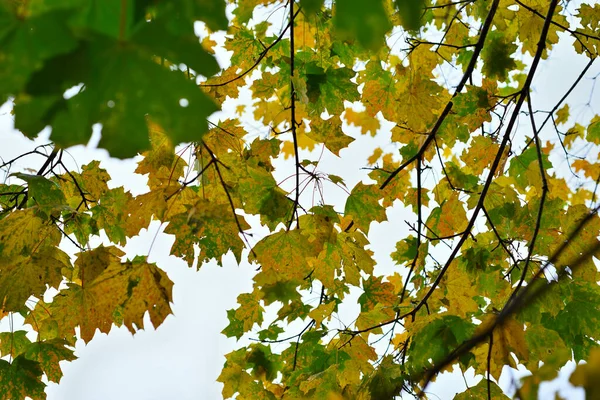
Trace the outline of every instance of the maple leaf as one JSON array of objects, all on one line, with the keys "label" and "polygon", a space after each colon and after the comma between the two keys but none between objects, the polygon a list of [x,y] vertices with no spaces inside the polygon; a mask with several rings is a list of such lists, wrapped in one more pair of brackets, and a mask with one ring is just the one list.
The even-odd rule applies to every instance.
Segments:
[{"label": "maple leaf", "polygon": [[[484,399],[491,395],[495,399],[509,399],[509,397],[504,394],[502,390],[495,382],[491,382],[484,379],[482,379],[478,384],[469,388],[464,392],[458,394],[453,398],[456,400]],[[488,392],[488,385],[489,385],[490,389]]]},{"label": "maple leaf", "polygon": [[59,186],[55,183],[41,176],[35,175],[31,175],[20,173],[16,173],[15,176],[27,182],[28,184],[28,196],[32,199],[42,212],[48,216],[52,214],[53,211],[60,210],[61,207],[66,201],[65,197]]},{"label": "maple leaf", "polygon": [[392,28],[381,0],[375,0],[368,5],[358,0],[343,0],[336,4],[335,13],[335,26],[340,35],[350,38],[356,38],[360,44],[367,48],[375,50],[382,46],[384,42],[385,34]]},{"label": "maple leaf", "polygon": [[566,104],[556,112],[556,123],[558,124],[562,124],[566,123],[569,117],[569,106],[570,105]]},{"label": "maple leaf", "polygon": [[333,153],[339,156],[340,150],[347,148],[349,144],[353,142],[355,139],[345,134],[342,129],[341,121],[337,118],[332,118],[328,120],[323,120],[319,118],[316,118],[311,121],[310,130],[306,135],[318,143],[322,143]]},{"label": "maple leaf", "polygon": [[380,126],[379,120],[377,118],[370,115],[366,111],[358,112],[351,109],[346,109],[344,115],[347,122],[361,128],[361,133],[366,134],[364,133],[370,132],[371,136],[375,136]]},{"label": "maple leaf", "polygon": [[514,60],[511,56],[516,49],[516,45],[511,42],[499,31],[492,31],[487,38],[489,44],[485,46],[482,55],[484,62],[484,66],[482,71],[488,78],[495,78],[501,81],[506,81],[508,77],[508,72],[516,67],[516,64]]},{"label": "maple leaf", "polygon": [[587,129],[586,139],[596,144],[600,144],[600,116],[596,115],[588,126]]},{"label": "maple leaf", "polygon": [[0,360],[0,398],[8,400],[24,400],[28,398],[35,400],[41,400],[47,398],[44,392],[45,384],[41,382],[42,370],[38,362],[27,359],[24,355],[20,355],[10,363],[5,360]]},{"label": "maple leaf", "polygon": [[464,320],[459,317],[451,315],[447,315],[433,320],[416,331],[411,342],[411,353],[414,357],[411,361],[411,369],[417,371],[421,368],[431,364],[431,360],[436,361],[444,357],[450,350],[470,337],[474,331],[475,327],[471,322]]},{"label": "maple leaf", "polygon": [[29,256],[16,256],[11,258],[10,262],[4,260],[0,260],[0,298],[3,299],[4,309],[12,311],[20,310],[31,295],[41,298],[47,289],[47,285],[58,289],[64,275],[68,275],[68,271],[72,268],[68,254],[53,246],[48,246],[35,251]]},{"label": "maple leaf", "polygon": [[203,200],[199,200],[186,212],[173,216],[164,233],[175,234],[176,240],[170,253],[185,258],[191,267],[195,258],[193,244],[199,245],[201,252],[201,257],[198,261],[198,268],[205,261],[215,259],[221,262],[221,258],[231,250],[239,261],[244,244],[239,235],[238,223],[244,230],[250,227],[240,215],[232,216],[229,206],[224,204],[216,204]]},{"label": "maple leaf", "polygon": [[[144,313],[148,311],[152,323],[155,327],[161,324],[171,311],[170,304],[172,297],[172,283],[164,272],[152,264],[147,263],[143,257],[137,257],[132,261],[121,263],[115,261],[109,250],[101,253],[107,257],[89,258],[85,265],[87,271],[93,271],[92,280],[86,283],[82,279],[82,286],[71,282],[67,289],[60,292],[49,305],[44,306],[50,315],[45,318],[49,321],[54,320],[59,322],[61,332],[72,332],[75,327],[79,326],[81,330],[81,338],[87,342],[93,338],[96,329],[107,334],[113,323],[120,325],[124,324],[132,333],[144,327],[143,320]],[[109,259],[110,265],[97,265]],[[78,276],[84,276],[81,269]]]},{"label": "maple leaf", "polygon": [[[56,56],[73,50],[77,44],[75,37],[64,24],[65,13],[59,11],[47,13],[26,19],[20,19],[3,5],[0,9],[0,21],[2,21],[2,28],[0,28],[0,43],[5,52],[4,61],[0,69],[0,102],[4,103],[9,95],[15,95],[21,91],[27,83],[30,75],[41,68],[44,61]],[[47,46],[47,43],[53,43],[53,46]]]},{"label": "maple leaf", "polygon": [[408,30],[417,30],[422,26],[421,19],[422,15],[425,4],[425,0],[405,1],[399,0],[395,0],[394,3],[400,14],[404,28]]},{"label": "maple leaf", "polygon": [[344,110],[343,101],[354,101],[359,99],[359,95],[355,83],[349,80],[357,74],[351,69],[346,67],[342,68],[333,68],[326,71],[317,65],[310,64],[305,67],[307,84],[307,95],[309,102],[309,113],[314,110],[320,113],[325,109],[334,114],[339,114]]},{"label": "maple leaf", "polygon": [[255,261],[259,263],[265,274],[265,282],[288,281],[299,281],[306,277],[310,271],[310,267],[306,261],[308,257],[315,255],[313,248],[309,243],[307,238],[302,234],[300,230],[293,230],[291,231],[281,231],[265,238],[256,244],[250,257],[250,261]]},{"label": "maple leaf", "polygon": [[586,396],[593,399],[595,396],[600,395],[600,388],[598,384],[598,378],[600,375],[600,352],[596,347],[591,354],[588,363],[578,365],[572,374],[569,380],[574,386],[583,386],[586,390]]},{"label": "maple leaf", "polygon": [[28,331],[20,330],[19,331],[9,332],[0,332],[0,354],[3,356],[10,355],[11,358],[15,358],[19,355],[23,353],[31,346],[31,342],[26,335]]},{"label": "maple leaf", "polygon": [[59,362],[62,361],[72,361],[77,359],[72,350],[66,347],[67,343],[62,339],[54,339],[45,341],[32,343],[27,349],[25,353],[26,358],[38,362],[48,380],[58,383],[63,375]]},{"label": "maple leaf", "polygon": [[357,227],[359,228],[368,234],[371,221],[381,222],[387,220],[384,207],[379,204],[379,196],[371,190],[371,187],[361,183],[358,183],[352,191],[346,202],[345,209],[345,214],[351,216]]},{"label": "maple leaf", "polygon": [[[530,358],[525,337],[524,324],[513,319],[509,319],[493,331],[493,339],[491,353],[491,357],[490,374],[497,380],[499,379],[502,369],[506,365],[517,367],[511,354],[513,351],[518,359],[526,361]],[[497,316],[493,314],[489,314],[477,328],[478,331],[485,329],[493,323]],[[481,346],[481,351],[477,354],[480,359],[480,368],[484,368],[485,361],[483,357],[487,357],[489,350],[489,344]]]},{"label": "maple leaf", "polygon": [[127,205],[132,201],[132,197],[130,193],[125,191],[123,187],[120,187],[109,190],[100,197],[97,205],[92,208],[92,213],[97,222],[98,229],[103,229],[110,241],[123,246],[126,242],[126,225],[124,220],[127,215]]}]

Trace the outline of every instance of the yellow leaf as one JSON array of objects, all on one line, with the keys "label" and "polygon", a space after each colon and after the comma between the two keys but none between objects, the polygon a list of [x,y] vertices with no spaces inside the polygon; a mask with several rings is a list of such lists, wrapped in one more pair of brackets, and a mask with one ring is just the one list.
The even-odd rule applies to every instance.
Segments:
[{"label": "yellow leaf", "polygon": [[570,149],[577,138],[583,138],[585,133],[585,128],[581,125],[577,123],[567,131],[564,136],[563,142],[565,146],[569,149]]},{"label": "yellow leaf", "polygon": [[372,155],[370,156],[369,157],[367,161],[371,165],[375,164],[379,158],[380,158],[383,153],[383,150],[379,147],[374,150]]},{"label": "yellow leaf", "polygon": [[428,220],[427,225],[434,230],[437,235],[442,237],[449,236],[462,232],[467,225],[468,222],[463,202],[460,201],[456,192],[449,192],[449,198],[442,202],[442,206],[435,209],[431,214]]},{"label": "yellow leaf", "polygon": [[597,347],[591,350],[587,363],[578,365],[572,374],[569,380],[573,385],[584,387],[586,391],[586,399],[596,399],[600,398],[600,349]]},{"label": "yellow leaf", "polygon": [[309,314],[309,317],[315,320],[316,324],[316,328],[319,328],[324,320],[329,320],[336,306],[336,302],[332,300],[332,302],[320,304],[317,308],[313,309]]},{"label": "yellow leaf", "polygon": [[[504,366],[508,365],[514,368],[517,367],[511,353],[515,354],[518,360],[525,362],[529,359],[529,354],[526,342],[524,324],[512,318],[507,318],[502,325],[496,327],[493,332],[493,342],[492,346],[490,372],[493,377],[498,380]],[[479,362],[480,368],[484,368],[481,372],[485,371],[486,360],[489,347],[486,342],[478,347],[474,353]],[[496,320],[496,314],[488,314],[476,330],[475,335],[489,328]]]},{"label": "yellow leaf", "polygon": [[311,121],[310,126],[311,130],[305,134],[317,143],[322,143],[333,153],[338,156],[340,151],[346,147],[355,140],[355,139],[343,133],[341,121],[338,117],[334,117],[327,120],[324,120],[320,118],[315,118]]},{"label": "yellow leaf", "polygon": [[264,283],[274,283],[278,281],[302,280],[310,273],[310,267],[307,261],[308,258],[316,256],[314,247],[302,233],[297,229],[295,230],[278,232],[266,237],[255,245],[249,259],[258,263],[266,277]]},{"label": "yellow leaf", "polygon": [[485,169],[490,167],[496,156],[499,146],[498,144],[493,142],[489,137],[483,136],[474,136],[470,145],[462,154],[461,158],[465,163],[468,168],[472,171],[474,175],[480,175]]},{"label": "yellow leaf", "polygon": [[457,315],[463,318],[467,318],[468,314],[477,311],[480,305],[473,299],[478,295],[477,288],[473,283],[468,275],[458,269],[454,262],[446,272],[440,285],[440,290],[436,290],[432,296],[432,300],[440,301],[443,306],[447,308],[448,312],[454,315]]},{"label": "yellow leaf", "polygon": [[349,125],[354,125],[361,128],[361,133],[363,134],[370,133],[374,137],[380,127],[380,123],[377,117],[369,115],[366,111],[357,112],[349,108],[345,110],[345,119]]},{"label": "yellow leaf", "polygon": [[[153,327],[158,327],[171,312],[172,290],[173,284],[166,274],[154,264],[147,263],[143,257],[137,257],[132,261],[111,263],[92,281],[83,286],[71,283],[56,296],[50,304],[39,302],[32,314],[32,320],[26,319],[36,330],[40,330],[49,324],[58,323],[60,336],[65,337],[73,336],[75,328],[79,326],[81,338],[87,343],[92,339],[97,328],[104,333],[108,333],[113,323],[118,326],[125,325],[132,333],[144,327],[144,315],[148,311]],[[90,262],[101,263],[103,260],[96,258]],[[90,266],[90,270],[99,270],[103,268]]]},{"label": "yellow leaf", "polygon": [[576,159],[572,164],[573,168],[577,171],[583,171],[586,177],[596,180],[600,175],[600,163],[591,163],[584,159]]},{"label": "yellow leaf", "polygon": [[242,104],[240,104],[236,106],[236,111],[235,111],[238,116],[242,116],[245,111],[246,107],[246,105]]},{"label": "yellow leaf", "polygon": [[562,124],[566,123],[569,117],[569,106],[570,105],[566,104],[556,112],[556,118],[555,120],[556,124]]}]

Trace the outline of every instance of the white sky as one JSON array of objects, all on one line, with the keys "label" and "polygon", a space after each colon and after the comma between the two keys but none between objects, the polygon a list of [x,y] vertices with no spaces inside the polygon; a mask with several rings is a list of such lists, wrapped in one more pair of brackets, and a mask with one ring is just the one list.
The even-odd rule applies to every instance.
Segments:
[{"label": "white sky", "polygon": [[[215,381],[223,366],[225,354],[239,347],[234,339],[228,339],[219,332],[228,325],[226,310],[235,307],[237,294],[250,291],[255,268],[244,262],[238,267],[232,255],[228,257],[222,268],[213,263],[202,266],[200,271],[188,268],[184,261],[168,255],[174,237],[159,233],[148,258],[167,272],[175,283],[173,312],[155,332],[146,318],[147,329],[133,336],[124,328],[113,328],[109,335],[97,333],[87,346],[80,340],[75,348],[78,360],[62,364],[64,376],[59,386],[50,382],[46,391],[50,400],[97,400],[220,399],[222,385]],[[533,85],[535,108],[549,110],[568,88],[588,60],[574,54],[570,47],[570,39],[565,39],[551,58],[551,64],[542,63]],[[343,176],[350,188],[369,172],[360,169],[374,148],[389,143],[389,133],[381,133],[375,138],[360,135],[353,127],[345,131],[357,139],[338,158],[326,152],[318,169]],[[135,160],[122,161],[110,159],[105,151],[95,149],[93,144],[87,147],[78,146],[68,150],[79,166],[97,158],[113,178],[110,187],[124,186],[135,194],[146,191],[144,177],[134,174]],[[370,240],[378,262],[376,273],[388,273],[395,268],[389,257],[397,241],[407,234],[406,215],[401,208],[388,209],[388,223],[372,224]],[[32,142],[14,130],[9,106],[5,104],[0,110],[0,156],[5,160],[30,150],[36,145],[48,143],[48,132]],[[573,115],[584,125],[599,109],[592,109],[599,104],[596,93],[588,107],[592,80],[585,80],[568,100]],[[456,392],[465,390],[462,375],[453,373],[442,375],[430,388],[431,398],[451,399]],[[147,254],[154,236],[161,228],[154,222],[150,228],[128,242],[126,249],[128,257]],[[566,367],[557,381],[543,386],[544,397],[560,387],[562,395],[572,399],[583,398],[583,390],[569,388],[568,377],[573,366]],[[325,186],[325,197],[328,204],[335,204],[337,210],[343,210],[345,194],[334,186]],[[39,168],[44,161],[40,156],[29,156],[19,167]],[[500,386],[510,391],[511,373],[504,373]],[[339,312],[343,321],[349,322],[352,317],[343,318],[344,314],[351,315],[353,306]],[[255,230],[255,237],[250,239],[253,245],[260,239],[262,233]],[[596,75],[600,70],[597,66],[588,72],[589,77]],[[522,123],[523,134],[530,134],[526,123]],[[1,321],[0,330],[7,330],[6,321]],[[97,134],[91,143],[97,143]]]}]

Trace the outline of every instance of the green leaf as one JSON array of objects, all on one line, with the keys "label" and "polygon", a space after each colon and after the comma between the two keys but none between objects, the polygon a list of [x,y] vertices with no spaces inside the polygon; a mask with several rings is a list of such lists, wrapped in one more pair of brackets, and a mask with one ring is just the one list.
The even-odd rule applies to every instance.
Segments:
[{"label": "green leaf", "polygon": [[[103,127],[100,145],[117,157],[130,157],[147,148],[149,144],[145,116],[149,115],[164,128],[175,143],[197,139],[199,134],[208,130],[205,118],[217,109],[214,103],[191,81],[180,72],[170,71],[151,60],[152,55],[162,53],[179,61],[186,61],[197,67],[197,73],[210,75],[217,71],[216,63],[202,48],[197,39],[182,37],[167,46],[167,32],[158,25],[147,24],[133,36],[128,46],[122,46],[119,41],[100,37],[70,54],[53,59],[34,77],[28,87],[31,94],[42,94],[53,93],[55,102],[52,106],[48,97],[43,97],[45,102],[38,104],[34,102],[30,109],[23,109],[31,116],[37,116],[53,126],[52,137],[59,145],[67,146],[87,142],[91,133],[91,126],[95,123],[102,123]],[[62,99],[62,93],[69,85],[70,80],[71,84],[84,83],[84,89],[66,101]],[[35,126],[30,122],[25,122],[17,115],[17,127],[30,128]],[[42,107],[46,112],[35,111],[35,107]],[[136,79],[115,79],[121,77],[130,76]],[[27,135],[35,135],[37,131],[27,131]]]},{"label": "green leaf", "polygon": [[240,339],[243,335],[245,331],[244,328],[244,322],[236,318],[236,309],[227,310],[227,317],[229,321],[229,325],[223,329],[221,333],[228,337],[236,337],[236,339]]},{"label": "green leaf", "polygon": [[58,384],[63,375],[59,362],[64,361],[72,361],[78,358],[73,354],[73,350],[68,348],[65,340],[61,339],[54,339],[52,340],[33,342],[28,348],[25,354],[27,359],[38,362],[47,378],[52,381]]},{"label": "green leaf", "polygon": [[406,30],[413,31],[419,30],[422,25],[422,21],[421,20],[425,5],[425,0],[394,0],[394,3],[400,15],[402,21],[402,25]]},{"label": "green leaf", "polygon": [[97,205],[92,208],[92,213],[98,224],[98,229],[103,229],[110,241],[124,246],[126,242],[125,220],[128,215],[126,207],[132,199],[130,192],[125,192],[123,187],[119,187],[110,190],[101,196]]},{"label": "green leaf", "polygon": [[14,176],[27,182],[28,184],[28,196],[35,201],[35,202],[44,213],[49,216],[53,210],[59,210],[66,202],[65,196],[57,184],[39,175],[32,175],[21,173],[15,173]]},{"label": "green leaf", "polygon": [[595,144],[600,144],[600,116],[596,115],[588,126],[587,129],[586,139],[594,143]]},{"label": "green leaf", "polygon": [[5,400],[25,400],[27,397],[33,400],[43,400],[47,398],[44,392],[45,385],[41,380],[42,374],[42,370],[38,362],[27,359],[24,355],[20,355],[10,363],[5,360],[0,360],[0,399]]},{"label": "green leaf", "polygon": [[[535,148],[531,147],[526,150],[518,156],[511,160],[508,172],[511,177],[515,178],[516,182],[518,182],[521,188],[525,188],[532,183],[531,175],[528,175],[528,171],[532,171],[539,180],[539,161],[537,152]],[[549,161],[547,155],[542,154],[542,163],[545,170],[552,166]]]},{"label": "green leaf", "polygon": [[170,21],[164,19],[160,19],[146,23],[137,31],[132,39],[133,42],[153,51],[158,56],[162,57],[176,64],[185,64],[190,68],[197,72],[206,76],[211,76],[218,72],[220,68],[214,57],[204,50],[197,36],[191,31],[186,34],[177,34],[169,30],[169,25]]},{"label": "green leaf", "polygon": [[455,347],[471,337],[476,327],[470,321],[464,320],[456,316],[444,316],[435,319],[426,325],[416,333],[411,341],[411,346],[410,350],[413,357],[411,361],[411,367],[418,371],[421,368],[431,366],[431,360],[435,363],[447,356]]},{"label": "green leaf", "polygon": [[573,281],[566,287],[569,295],[569,301],[566,305],[557,315],[552,318],[548,318],[543,321],[543,325],[547,328],[557,331],[567,346],[571,346],[574,350],[574,354],[576,361],[588,358],[590,344],[586,341],[584,336],[593,337],[600,328],[600,310],[595,307],[589,307],[589,304],[597,304],[600,300],[600,291],[597,285],[584,282]]},{"label": "green leaf", "polygon": [[316,112],[320,113],[325,109],[334,114],[340,114],[344,109],[344,101],[355,101],[359,99],[359,95],[356,84],[349,80],[357,74],[351,69],[346,67],[331,69],[325,72],[322,68],[312,64],[306,65],[307,93],[309,103],[308,107]]},{"label": "green leaf", "polygon": [[396,243],[396,250],[390,255],[393,260],[399,265],[408,262],[412,262],[417,255],[418,250],[417,245],[418,241],[416,237],[410,236]]},{"label": "green leaf", "polygon": [[277,325],[273,324],[271,325],[270,325],[268,329],[266,329],[259,331],[258,336],[260,340],[276,340],[279,336],[280,334],[284,332],[284,329]]},{"label": "green leaf", "polygon": [[308,15],[312,15],[316,13],[321,10],[322,6],[323,6],[324,0],[300,0],[300,5],[303,11],[307,13]]},{"label": "green leaf", "polygon": [[65,24],[66,13],[54,12],[25,19],[21,19],[0,7],[0,47],[2,51],[2,61],[0,65],[0,103],[4,103],[10,95],[18,95],[27,83],[32,73],[42,68],[45,61],[55,56],[69,52],[77,46],[77,42]]},{"label": "green leaf", "polygon": [[[195,140],[208,129],[206,118],[217,109],[210,99],[199,90],[195,84],[176,71],[170,71],[147,59],[134,49],[124,48],[117,43],[109,41],[97,47],[88,47],[85,61],[89,63],[84,78],[85,90],[68,100],[65,109],[57,114],[52,125],[52,139],[60,145],[67,146],[86,142],[91,132],[91,125],[97,122],[103,123],[102,134],[99,146],[108,150],[113,156],[123,158],[132,157],[149,146],[146,118],[148,114],[164,128],[174,143]],[[135,79],[114,79],[115,76],[131,76]],[[180,103],[184,98],[186,103]]]},{"label": "green leaf", "polygon": [[375,186],[370,185],[366,185],[361,182],[356,185],[347,199],[345,207],[345,215],[352,217],[353,220],[357,227],[368,234],[371,222],[382,222],[387,220],[385,209],[379,203],[380,195]]},{"label": "green leaf", "polygon": [[378,50],[385,42],[385,36],[392,27],[381,0],[373,0],[367,3],[359,0],[340,0],[336,2],[334,21],[337,32],[344,38],[355,39],[364,47],[371,50]]},{"label": "green leaf", "polygon": [[504,37],[504,33],[497,31],[491,31],[486,38],[486,43],[481,53],[481,56],[484,62],[482,71],[487,77],[496,79],[500,81],[507,81],[509,71],[515,69],[517,65],[511,55],[516,50],[517,46]]},{"label": "green leaf", "polygon": [[21,330],[11,332],[0,332],[0,355],[3,357],[8,355],[12,358],[15,358],[26,351],[31,344],[31,341],[26,337],[27,331]]},{"label": "green leaf", "polygon": [[[469,388],[464,392],[457,394],[454,398],[454,400],[486,400],[490,398],[489,396],[494,399],[510,399],[503,392],[501,388],[493,381],[488,382],[486,379],[481,379],[478,384]],[[489,384],[490,389],[488,392],[488,385]]]}]

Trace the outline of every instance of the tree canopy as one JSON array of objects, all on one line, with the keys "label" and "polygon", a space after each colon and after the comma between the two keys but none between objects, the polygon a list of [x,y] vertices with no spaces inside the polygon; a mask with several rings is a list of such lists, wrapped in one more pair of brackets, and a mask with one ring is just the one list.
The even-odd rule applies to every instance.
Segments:
[{"label": "tree canopy", "polygon": [[[528,0],[228,0],[60,0],[0,0],[0,103],[13,102],[14,127],[31,139],[49,126],[51,143],[0,163],[5,178],[0,187],[0,319],[22,314],[25,326],[0,333],[0,400],[45,399],[44,380],[58,382],[62,376],[59,362],[73,360],[75,340],[89,341],[114,325],[125,326],[133,333],[143,328],[146,312],[155,328],[171,313],[173,283],[165,272],[143,255],[127,259],[122,247],[155,219],[175,240],[170,252],[198,269],[207,261],[228,262],[247,260],[256,267],[252,292],[240,294],[222,334],[237,339],[256,339],[228,354],[219,379],[224,399],[389,399],[410,394],[426,396],[426,387],[441,371],[472,369],[484,379],[454,398],[506,398],[497,383],[504,367],[522,365],[531,372],[518,383],[518,398],[536,398],[541,383],[555,378],[567,361],[589,361],[578,366],[570,379],[595,399],[600,391],[600,297],[598,259],[600,255],[598,202],[600,121],[591,100],[577,113],[569,95],[579,86],[596,84],[589,75],[600,48],[600,5],[588,1]],[[136,173],[147,177],[148,192],[136,195],[111,183],[111,177],[97,160],[74,169],[65,161],[69,146],[88,143],[94,126],[101,130],[99,146],[118,159],[141,156]],[[346,157],[363,135],[374,136],[379,145],[368,159],[350,160],[356,168],[344,177],[321,168],[322,157]],[[567,67],[561,75],[568,89],[556,95],[553,82],[536,80],[540,70],[562,65],[555,49],[564,44],[589,61],[582,70]],[[375,254],[369,233],[374,224],[388,223],[397,234],[392,254]],[[36,169],[13,170],[13,163],[27,157],[44,160]],[[353,318],[342,320],[340,310],[355,304]],[[231,115],[213,114],[228,105],[236,108]],[[554,98],[551,110],[538,106],[546,98]],[[65,242],[79,248],[75,255],[64,251]],[[270,232],[263,237],[251,236],[261,226]],[[341,203],[326,196],[335,189]],[[390,216],[399,208],[402,218]]]}]

